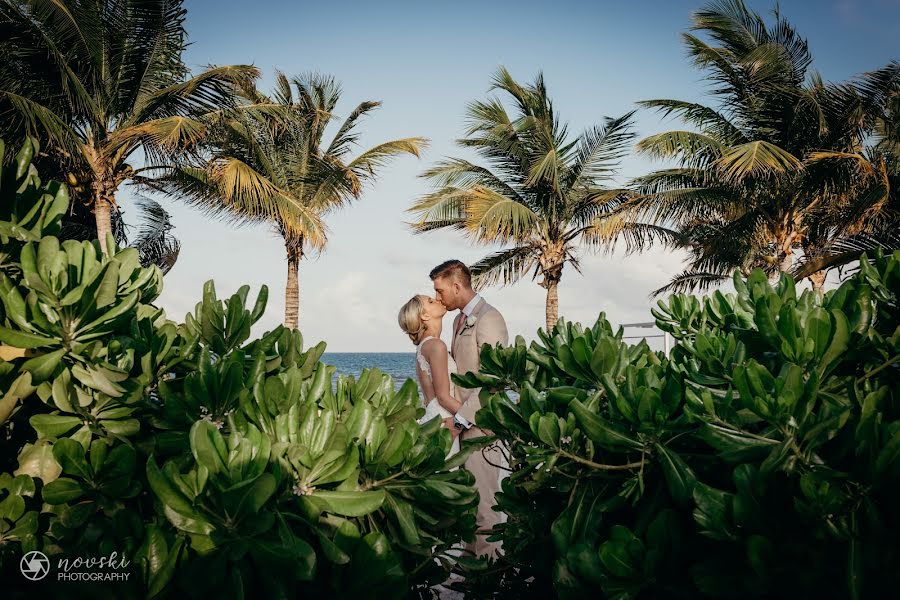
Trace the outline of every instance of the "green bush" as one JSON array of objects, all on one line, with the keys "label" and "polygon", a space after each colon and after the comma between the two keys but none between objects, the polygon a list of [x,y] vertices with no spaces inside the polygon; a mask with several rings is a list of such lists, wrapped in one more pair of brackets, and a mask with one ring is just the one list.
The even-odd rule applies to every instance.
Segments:
[{"label": "green bush", "polygon": [[[0,362],[0,567],[5,593],[106,597],[243,597],[259,591],[267,596],[401,597],[422,593],[447,576],[449,547],[473,536],[476,495],[470,473],[455,469],[466,456],[445,459],[452,440],[437,420],[418,426],[418,390],[410,380],[396,392],[391,378],[372,368],[358,377],[333,377],[335,369],[319,361],[326,344],[304,349],[301,333],[281,327],[251,340],[251,327],[264,313],[267,295],[265,287],[249,309],[247,287],[220,301],[211,282],[205,285],[202,300],[183,324],[174,323],[152,304],[163,286],[159,268],[142,268],[135,249],[116,250],[104,258],[97,243],[58,241],[54,234],[67,203],[65,188],[54,182],[43,186],[29,163],[37,145],[29,140],[12,165],[2,171],[2,249],[0,342],[27,350],[26,356]],[[129,560],[133,572],[127,583],[53,583],[55,566],[60,558],[109,556],[113,551]],[[51,577],[37,585],[18,574],[21,555],[39,549],[51,558]]]},{"label": "green bush", "polygon": [[[483,388],[479,421],[510,445],[512,471],[498,500],[509,521],[497,529],[506,557],[470,585],[483,595],[635,598],[752,597],[869,598],[899,585],[900,523],[894,514],[900,495],[900,310],[900,255],[863,260],[859,272],[822,298],[809,290],[799,294],[787,275],[773,288],[760,271],[734,280],[736,293],[697,297],[675,294],[654,311],[659,326],[679,340],[668,358],[642,343],[628,346],[602,315],[592,328],[562,322],[527,348],[520,337],[511,348],[482,350],[482,375],[457,378],[460,385]],[[510,400],[509,390],[519,394],[519,402]]]}]

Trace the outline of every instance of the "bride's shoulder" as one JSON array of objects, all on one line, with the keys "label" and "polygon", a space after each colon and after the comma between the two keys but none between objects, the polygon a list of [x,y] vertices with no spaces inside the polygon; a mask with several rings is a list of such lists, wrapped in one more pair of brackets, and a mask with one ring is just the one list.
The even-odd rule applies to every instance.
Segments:
[{"label": "bride's shoulder", "polygon": [[445,351],[448,349],[444,341],[438,338],[431,338],[422,343],[421,348],[422,352],[427,355],[433,353]]}]

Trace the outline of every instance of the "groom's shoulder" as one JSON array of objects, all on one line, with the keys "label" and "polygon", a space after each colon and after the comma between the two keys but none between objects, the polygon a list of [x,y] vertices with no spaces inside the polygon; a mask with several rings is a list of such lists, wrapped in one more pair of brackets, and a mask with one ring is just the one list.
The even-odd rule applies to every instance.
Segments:
[{"label": "groom's shoulder", "polygon": [[484,303],[481,309],[479,316],[483,318],[489,315],[497,317],[503,319],[502,313],[495,307],[489,303],[484,299]]}]

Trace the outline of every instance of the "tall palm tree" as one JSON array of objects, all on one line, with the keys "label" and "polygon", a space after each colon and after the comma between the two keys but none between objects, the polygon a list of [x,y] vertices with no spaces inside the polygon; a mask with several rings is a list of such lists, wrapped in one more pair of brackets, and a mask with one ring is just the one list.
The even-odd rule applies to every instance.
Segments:
[{"label": "tall palm tree", "polygon": [[466,137],[457,143],[464,148],[474,149],[485,162],[481,165],[459,158],[444,160],[422,175],[435,183],[437,189],[414,202],[409,211],[418,217],[412,225],[416,233],[446,228],[458,230],[478,244],[510,246],[490,254],[471,267],[477,288],[498,283],[512,284],[530,272],[546,290],[545,318],[548,331],[557,322],[559,309],[558,287],[566,264],[579,271],[578,246],[606,246],[620,233],[636,238],[666,236],[662,228],[631,226],[616,219],[606,219],[627,197],[625,190],[603,187],[615,176],[617,167],[634,137],[631,112],[619,118],[607,118],[603,126],[596,126],[571,139],[566,125],[561,123],[549,97],[542,74],[530,85],[519,85],[504,67],[494,77],[491,90],[502,90],[516,110],[511,116],[499,97],[471,103],[467,112],[469,125]]},{"label": "tall palm tree", "polygon": [[[237,222],[266,222],[272,224],[285,243],[288,267],[285,297],[285,326],[297,329],[299,318],[299,263],[309,253],[324,250],[327,242],[327,230],[323,220],[326,215],[360,197],[365,183],[373,181],[379,168],[398,155],[405,153],[417,156],[426,143],[425,138],[413,137],[384,142],[350,157],[359,139],[358,126],[362,118],[381,105],[377,101],[362,102],[338,125],[334,136],[325,143],[326,128],[336,119],[335,110],[341,96],[341,88],[333,78],[312,74],[294,78],[293,82],[278,72],[275,91],[271,99],[258,92],[244,110],[234,111],[215,128],[210,138],[210,154],[202,161],[173,168],[149,183],[157,189],[178,195],[209,213]],[[281,111],[260,111],[257,107],[275,104],[286,109]]]},{"label": "tall palm tree", "polygon": [[[826,156],[857,154],[900,77],[896,62],[841,86],[826,83],[810,69],[812,58],[807,43],[777,10],[771,26],[758,14],[746,8],[742,0],[722,0],[693,14],[693,30],[706,34],[707,40],[688,32],[683,37],[693,62],[706,72],[716,102],[714,106],[669,99],[642,101],[640,105],[682,118],[691,129],[664,132],[639,141],[638,150],[654,158],[673,160],[678,164],[635,180],[640,196],[623,209],[634,219],[672,228],[681,235],[690,254],[688,269],[658,291],[691,289],[711,286],[729,277],[732,272],[760,267],[772,273],[793,270],[797,252],[802,256],[818,253],[830,230],[822,215],[835,213],[830,207],[847,204],[860,189],[851,176],[851,185],[836,185],[835,172],[826,165]],[[815,286],[821,288],[825,272],[809,273]]]},{"label": "tall palm tree", "polygon": [[179,0],[0,0],[0,128],[2,135],[29,133],[45,140],[45,145],[67,169],[66,179],[75,188],[84,188],[86,201],[95,215],[97,237],[106,252],[106,236],[111,230],[111,214],[117,206],[115,195],[120,184],[132,178],[136,170],[128,162],[139,150],[154,165],[191,148],[203,139],[208,129],[205,118],[229,105],[236,90],[249,88],[259,71],[252,66],[228,66],[211,68],[191,78],[181,58],[186,45],[185,12]]}]

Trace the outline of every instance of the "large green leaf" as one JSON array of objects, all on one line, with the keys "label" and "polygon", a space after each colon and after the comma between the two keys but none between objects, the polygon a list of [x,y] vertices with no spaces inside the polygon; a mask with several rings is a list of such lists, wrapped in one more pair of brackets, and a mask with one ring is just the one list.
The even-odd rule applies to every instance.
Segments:
[{"label": "large green leaf", "polygon": [[191,427],[190,436],[191,450],[198,463],[202,465],[213,475],[227,471],[228,452],[224,440],[215,426],[210,421],[199,420]]},{"label": "large green leaf", "polygon": [[656,444],[655,449],[659,457],[659,463],[663,471],[670,494],[677,505],[681,507],[687,507],[692,499],[693,488],[696,478],[692,470],[682,458],[675,452],[660,444]]},{"label": "large green leaf", "polygon": [[52,438],[59,437],[82,424],[82,419],[76,416],[52,414],[40,414],[32,416],[29,420],[29,423],[41,437]]},{"label": "large green leaf", "polygon": [[385,493],[381,490],[359,491],[334,491],[316,490],[310,497],[321,503],[325,511],[344,516],[359,517],[369,514],[379,509],[385,501]]},{"label": "large green leaf", "polygon": [[82,485],[78,482],[72,479],[61,477],[49,483],[43,488],[42,493],[43,500],[50,504],[64,504],[80,497],[84,495],[85,491]]}]

